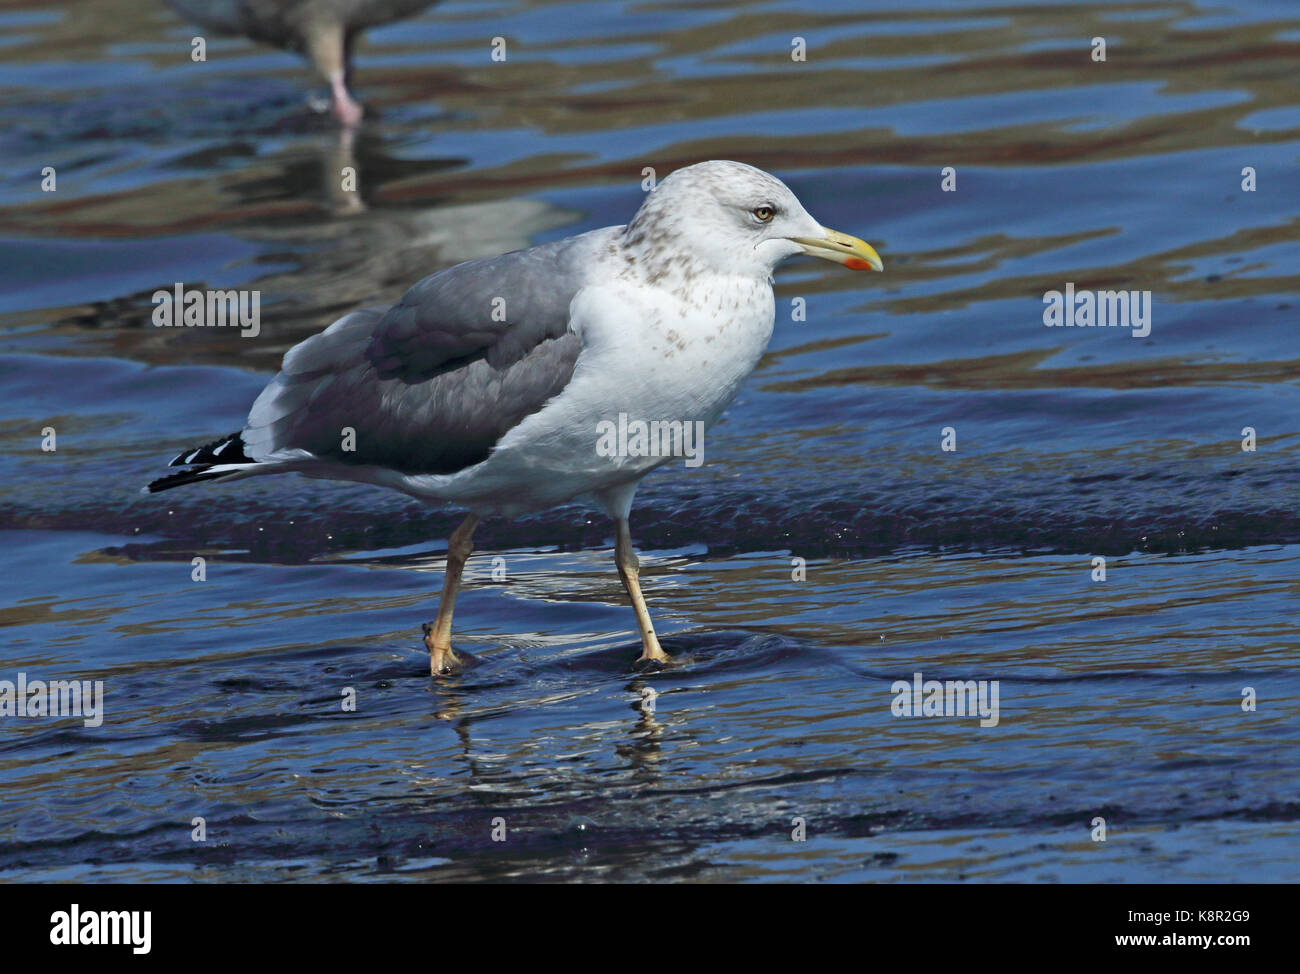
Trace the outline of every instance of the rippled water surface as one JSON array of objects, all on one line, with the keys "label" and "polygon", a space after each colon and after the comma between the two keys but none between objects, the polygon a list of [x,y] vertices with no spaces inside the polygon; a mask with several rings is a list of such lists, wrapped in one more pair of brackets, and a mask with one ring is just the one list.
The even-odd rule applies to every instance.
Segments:
[{"label": "rippled water surface", "polygon": [[[329,880],[530,879],[1227,881],[1300,879],[1300,634],[1300,300],[1300,8],[1290,1],[1086,3],[450,2],[368,33],[357,49],[357,86],[369,116],[353,139],[307,105],[315,81],[297,58],[238,39],[212,39],[205,64],[188,59],[193,29],[161,4],[134,0],[0,1],[0,556],[0,677],[103,679],[105,721],[0,718],[0,878],[12,880]],[[426,508],[377,489],[282,478],[139,495],[175,452],[236,428],[287,348],[358,304],[388,302],[438,267],[626,220],[639,204],[641,175],[721,156],[778,173],[821,221],[875,243],[887,266],[882,276],[800,261],[777,273],[777,330],[768,354],[708,443],[702,468],[663,467],[643,483],[633,519],[648,597],[673,664],[643,673],[604,515],[574,506],[481,527],[455,620],[465,672],[431,682],[418,627],[433,614],[453,511]],[[262,333],[152,327],[150,294],[174,283],[262,292]],[[1073,287],[1151,291],[1151,331],[1043,327],[1043,293]],[[893,716],[893,682],[924,678],[999,681],[1000,721]],[[356,168],[360,193],[338,188],[343,166]],[[507,61],[490,60],[491,38],[506,38]],[[45,166],[57,170],[57,192],[40,191]],[[191,580],[193,557],[207,558],[207,581]]]}]

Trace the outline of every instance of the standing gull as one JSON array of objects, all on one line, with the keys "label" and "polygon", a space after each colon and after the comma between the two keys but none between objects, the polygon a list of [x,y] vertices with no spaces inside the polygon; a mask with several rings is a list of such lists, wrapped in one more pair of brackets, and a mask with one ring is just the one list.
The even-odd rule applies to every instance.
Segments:
[{"label": "standing gull", "polygon": [[330,86],[332,114],[345,126],[354,127],[361,121],[363,109],[350,93],[352,48],[355,38],[363,29],[410,16],[431,5],[434,0],[165,0],[175,11],[202,27],[224,34],[242,34],[254,40],[297,52],[307,57]]},{"label": "standing gull", "polygon": [[600,429],[625,417],[645,423],[714,423],[755,367],[772,334],[775,312],[771,273],[784,259],[804,253],[856,268],[882,270],[880,258],[868,243],[819,225],[781,181],[749,165],[712,160],[675,171],[648,195],[630,223],[448,268],[419,281],[392,308],[355,310],[286,353],[281,371],[254,402],[244,430],[175,457],[171,465],[191,468],[148,484],[149,493],[202,481],[295,471],[318,478],[356,481],[390,487],[429,503],[451,503],[471,511],[451,536],[437,620],[424,627],[434,675],[457,665],[450,639],[455,598],[476,525],[484,515],[513,516],[587,496],[603,506],[615,522],[615,561],[638,620],[643,660],[666,661],[642,596],[627,518],[640,479],[671,457],[605,455],[619,452],[599,448]]}]

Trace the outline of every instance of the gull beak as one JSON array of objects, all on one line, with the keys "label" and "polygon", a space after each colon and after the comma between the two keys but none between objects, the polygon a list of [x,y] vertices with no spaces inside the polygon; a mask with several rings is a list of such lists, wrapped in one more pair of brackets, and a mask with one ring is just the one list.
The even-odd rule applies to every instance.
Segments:
[{"label": "gull beak", "polygon": [[800,245],[805,254],[843,264],[851,269],[858,270],[872,269],[878,271],[883,271],[883,262],[872,246],[853,236],[832,230],[825,230],[825,237],[794,237],[789,239]]}]

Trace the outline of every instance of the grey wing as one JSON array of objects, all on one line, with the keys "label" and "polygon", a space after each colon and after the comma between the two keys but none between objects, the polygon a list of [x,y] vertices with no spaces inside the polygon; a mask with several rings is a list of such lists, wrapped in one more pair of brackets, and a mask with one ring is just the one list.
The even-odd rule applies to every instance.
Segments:
[{"label": "grey wing", "polygon": [[249,456],[259,459],[298,449],[338,462],[389,467],[409,474],[448,474],[484,460],[504,434],[562,390],[572,376],[582,344],[569,329],[568,306],[584,282],[581,254],[593,243],[588,235],[498,257],[464,263],[424,279],[388,310],[367,309],[352,313],[288,351],[281,371],[254,404],[243,437]]}]

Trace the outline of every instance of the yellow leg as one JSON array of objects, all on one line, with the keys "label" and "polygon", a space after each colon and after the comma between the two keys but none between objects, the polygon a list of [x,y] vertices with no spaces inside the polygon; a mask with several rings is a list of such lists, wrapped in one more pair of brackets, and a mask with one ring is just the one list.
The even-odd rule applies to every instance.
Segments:
[{"label": "yellow leg", "polygon": [[641,637],[643,650],[639,660],[667,661],[669,657],[660,647],[639,583],[639,560],[632,546],[628,521],[620,518],[615,520],[616,532],[615,559],[622,580],[632,603]]},{"label": "yellow leg", "polygon": [[436,620],[424,627],[425,643],[430,653],[432,675],[438,675],[455,667],[459,662],[452,650],[450,640],[452,619],[458,588],[465,563],[473,549],[472,537],[479,520],[477,515],[469,514],[450,537],[442,595]]}]

